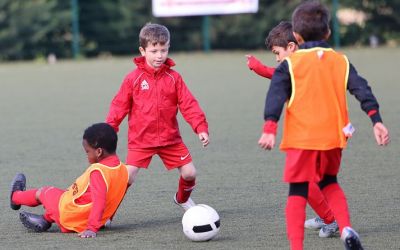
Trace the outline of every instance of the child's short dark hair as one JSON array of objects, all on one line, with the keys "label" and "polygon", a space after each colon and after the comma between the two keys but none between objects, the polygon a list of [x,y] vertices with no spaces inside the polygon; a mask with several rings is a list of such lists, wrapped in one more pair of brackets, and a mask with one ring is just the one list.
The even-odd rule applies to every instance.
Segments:
[{"label": "child's short dark hair", "polygon": [[154,45],[159,44],[163,45],[169,43],[170,41],[170,34],[168,29],[164,26],[159,24],[147,23],[141,30],[139,34],[139,45],[144,48],[146,48],[149,43],[153,44]]},{"label": "child's short dark hair", "polygon": [[282,21],[270,31],[265,41],[265,43],[268,49],[271,50],[273,46],[277,46],[286,48],[290,42],[293,42],[297,44],[297,42],[293,34],[292,28],[292,24],[290,22],[286,21]]},{"label": "child's short dark hair", "polygon": [[97,123],[92,125],[85,130],[83,135],[83,139],[87,141],[88,144],[92,147],[96,149],[101,148],[105,150],[109,153],[112,154],[116,152],[118,137],[114,129],[109,124],[105,123]]},{"label": "child's short dark hair", "polygon": [[292,17],[293,31],[297,33],[302,37],[304,41],[317,41],[324,40],[329,32],[329,25],[330,15],[328,9],[324,5],[317,1],[306,1],[298,6],[293,12]]}]

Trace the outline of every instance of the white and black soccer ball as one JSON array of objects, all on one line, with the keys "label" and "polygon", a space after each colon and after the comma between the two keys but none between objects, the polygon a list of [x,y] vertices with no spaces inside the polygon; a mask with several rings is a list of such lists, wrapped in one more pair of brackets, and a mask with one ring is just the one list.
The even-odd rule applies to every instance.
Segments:
[{"label": "white and black soccer ball", "polygon": [[217,212],[211,207],[207,205],[203,204],[199,204],[193,207],[192,207],[185,212],[182,219],[183,232],[190,240],[195,241],[206,241],[210,240],[215,237],[218,233],[220,229],[220,218]]}]

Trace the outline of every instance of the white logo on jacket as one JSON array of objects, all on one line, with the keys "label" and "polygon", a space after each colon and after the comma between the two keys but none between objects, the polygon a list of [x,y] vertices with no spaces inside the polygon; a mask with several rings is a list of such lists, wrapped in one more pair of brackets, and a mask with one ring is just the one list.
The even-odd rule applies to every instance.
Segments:
[{"label": "white logo on jacket", "polygon": [[141,83],[141,90],[148,90],[149,89],[149,85],[146,80],[143,80]]}]

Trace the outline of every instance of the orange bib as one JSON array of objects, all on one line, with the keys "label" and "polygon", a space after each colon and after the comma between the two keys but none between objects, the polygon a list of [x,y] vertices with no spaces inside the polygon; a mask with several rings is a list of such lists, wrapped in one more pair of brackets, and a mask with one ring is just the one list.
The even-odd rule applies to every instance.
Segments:
[{"label": "orange bib", "polygon": [[97,163],[91,165],[68,189],[61,197],[59,203],[60,221],[61,225],[67,229],[77,232],[82,232],[87,228],[87,224],[91,209],[92,209],[92,203],[90,203],[81,205],[74,202],[85,193],[90,184],[90,173],[95,170],[98,170],[102,175],[107,187],[106,202],[105,208],[101,219],[102,225],[115,213],[125,194],[129,178],[127,169],[125,165],[121,163],[118,167],[110,167]]},{"label": "orange bib", "polygon": [[346,145],[346,138],[342,130],[349,122],[347,104],[346,94],[349,71],[349,63],[346,57],[329,48],[320,48],[316,48],[299,50],[286,59],[288,63],[291,78],[292,90],[291,96],[287,104],[282,138],[281,149],[295,148],[299,149],[320,150],[327,150],[335,148],[344,148]]}]

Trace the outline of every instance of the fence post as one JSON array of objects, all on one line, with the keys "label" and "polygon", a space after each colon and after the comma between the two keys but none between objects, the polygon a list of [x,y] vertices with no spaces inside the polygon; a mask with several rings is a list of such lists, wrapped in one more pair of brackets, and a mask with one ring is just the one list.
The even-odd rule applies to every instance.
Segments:
[{"label": "fence post", "polygon": [[210,29],[210,17],[207,15],[206,15],[202,17],[202,26],[203,44],[203,48],[204,52],[209,52],[211,48],[210,43],[209,31]]},{"label": "fence post", "polygon": [[72,52],[73,58],[77,58],[80,52],[79,43],[79,11],[78,0],[71,0],[71,4],[72,26]]},{"label": "fence post", "polygon": [[333,0],[332,4],[333,8],[332,21],[333,19],[333,36],[334,44],[335,48],[340,48],[340,38],[339,29],[339,25],[337,17],[337,12],[339,3],[337,2],[340,0]]}]

